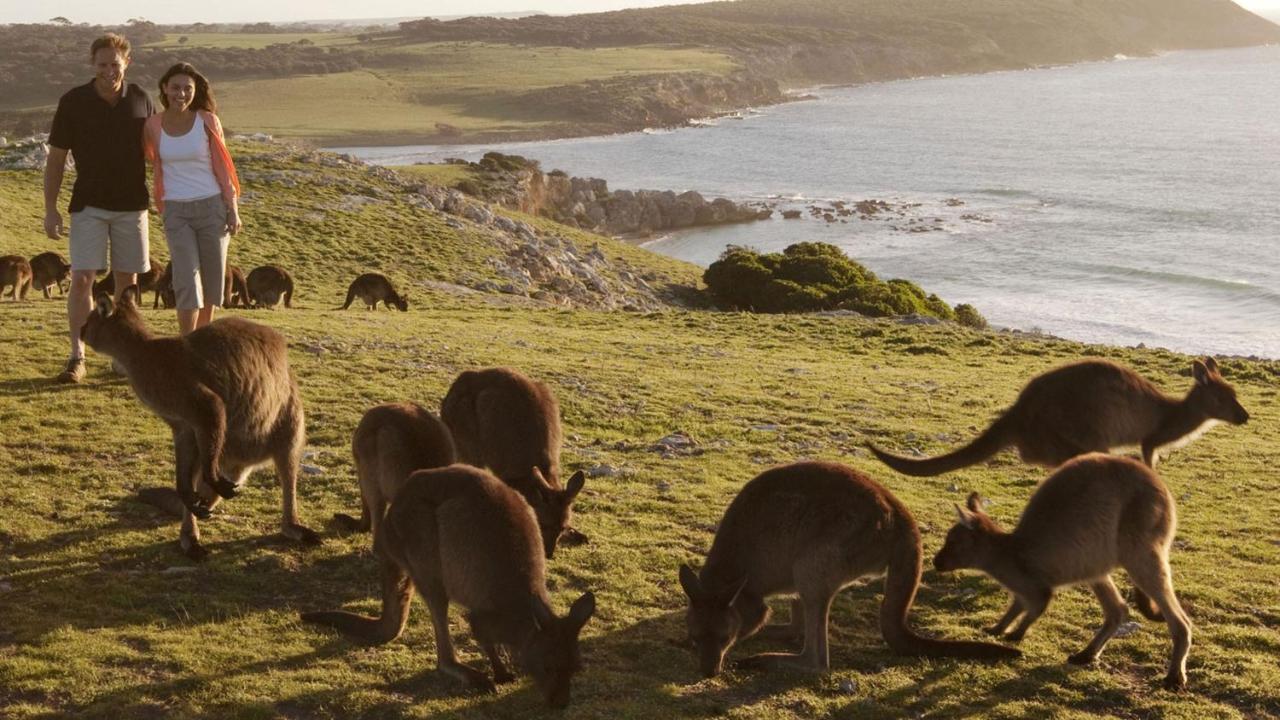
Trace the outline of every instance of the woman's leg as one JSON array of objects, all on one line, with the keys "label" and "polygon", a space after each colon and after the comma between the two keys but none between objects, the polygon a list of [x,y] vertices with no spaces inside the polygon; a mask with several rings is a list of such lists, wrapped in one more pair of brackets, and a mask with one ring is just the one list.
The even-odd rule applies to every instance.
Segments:
[{"label": "woman's leg", "polygon": [[230,237],[226,231],[226,207],[221,197],[199,201],[198,217],[193,220],[199,254],[200,272],[200,282],[204,301],[196,321],[196,327],[202,327],[211,323],[215,308],[222,305],[224,301],[226,261]]},{"label": "woman's leg", "polygon": [[175,296],[180,335],[185,335],[195,329],[199,308],[204,304],[199,279],[200,272],[197,236],[188,207],[189,203],[173,201],[166,203],[163,215],[166,240],[169,246],[172,265],[172,284]]}]

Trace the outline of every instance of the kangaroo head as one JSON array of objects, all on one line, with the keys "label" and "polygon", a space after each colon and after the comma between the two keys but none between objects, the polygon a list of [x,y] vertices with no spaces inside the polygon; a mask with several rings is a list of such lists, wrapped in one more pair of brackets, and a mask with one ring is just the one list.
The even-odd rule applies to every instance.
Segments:
[{"label": "kangaroo head", "polygon": [[695,571],[687,565],[681,565],[679,573],[680,583],[690,601],[686,616],[689,639],[695,650],[703,676],[709,678],[717,676],[722,670],[724,658],[728,651],[735,643],[741,630],[742,620],[734,604],[747,582],[746,576],[724,587],[708,587],[703,584]]},{"label": "kangaroo head", "polygon": [[123,339],[145,333],[145,325],[136,305],[141,293],[135,284],[124,290],[118,303],[113,302],[108,294],[100,294],[96,299],[96,305],[81,329],[81,339],[96,351],[112,355]]},{"label": "kangaroo head", "polygon": [[570,702],[570,682],[573,675],[580,671],[579,638],[580,631],[596,610],[594,594],[588,591],[575,601],[566,617],[558,619],[541,599],[534,599],[532,605],[535,629],[520,651],[520,662],[525,672],[531,676],[536,686],[542,693],[549,707],[564,709]]},{"label": "kangaroo head", "polygon": [[1211,357],[1206,357],[1202,360],[1194,360],[1193,365],[1193,376],[1196,383],[1188,394],[1188,402],[1207,417],[1238,425],[1246,423],[1249,418],[1249,414],[1238,401],[1233,387],[1222,378],[1216,361]]},{"label": "kangaroo head", "polygon": [[544,476],[539,468],[535,466],[532,470],[530,476],[532,486],[530,496],[526,498],[534,511],[542,538],[545,555],[548,559],[552,557],[558,541],[571,520],[573,502],[583,487],[586,475],[581,471],[576,472],[569,480],[566,486],[562,489],[550,483]]},{"label": "kangaroo head", "polygon": [[400,295],[392,300],[392,305],[402,312],[408,311],[408,295]]},{"label": "kangaroo head", "polygon": [[985,513],[982,501],[978,493],[974,492],[969,495],[964,507],[956,505],[958,520],[948,533],[943,546],[934,557],[934,566],[936,570],[946,572],[966,568],[980,567],[987,559],[992,549],[991,541],[1002,532],[997,524]]}]

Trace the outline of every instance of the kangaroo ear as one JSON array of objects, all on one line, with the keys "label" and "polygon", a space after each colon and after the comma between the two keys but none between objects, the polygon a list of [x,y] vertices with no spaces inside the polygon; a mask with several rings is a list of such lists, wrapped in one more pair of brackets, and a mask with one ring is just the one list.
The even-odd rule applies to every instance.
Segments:
[{"label": "kangaroo ear", "polygon": [[682,564],[679,569],[679,577],[680,583],[685,593],[689,599],[694,600],[702,596],[702,589],[700,580],[694,570],[688,564]]},{"label": "kangaroo ear", "polygon": [[596,607],[596,601],[593,593],[588,591],[575,601],[571,607],[567,618],[576,632],[579,632],[586,623],[594,614]]},{"label": "kangaroo ear", "polygon": [[119,303],[123,306],[131,306],[136,308],[141,298],[141,292],[138,285],[134,284],[124,289],[121,294]]},{"label": "kangaroo ear", "polygon": [[575,498],[583,488],[585,481],[585,474],[581,469],[572,475],[569,480],[564,491],[566,500],[571,501]]},{"label": "kangaroo ear", "polygon": [[1203,357],[1203,363],[1208,370],[1213,373],[1219,373],[1219,367],[1214,358],[1210,356]]},{"label": "kangaroo ear", "polygon": [[96,299],[95,311],[103,318],[110,316],[114,309],[114,304],[110,296],[104,293],[99,295]]},{"label": "kangaroo ear", "polygon": [[535,629],[540,631],[552,627],[555,621],[554,615],[550,609],[540,598],[535,597],[530,599],[530,607],[535,627]]},{"label": "kangaroo ear", "polygon": [[957,504],[956,503],[955,507],[959,524],[968,529],[974,529],[976,526],[976,517],[969,511]]},{"label": "kangaroo ear", "polygon": [[536,465],[531,469],[530,478],[538,485],[541,490],[548,490],[553,489],[541,471]]},{"label": "kangaroo ear", "polygon": [[1197,384],[1207,384],[1210,376],[1210,370],[1206,363],[1196,359],[1193,363],[1193,376]]},{"label": "kangaroo ear", "polygon": [[966,501],[966,506],[968,510],[974,513],[982,513],[985,509],[985,503],[979,494],[975,491],[969,494]]}]

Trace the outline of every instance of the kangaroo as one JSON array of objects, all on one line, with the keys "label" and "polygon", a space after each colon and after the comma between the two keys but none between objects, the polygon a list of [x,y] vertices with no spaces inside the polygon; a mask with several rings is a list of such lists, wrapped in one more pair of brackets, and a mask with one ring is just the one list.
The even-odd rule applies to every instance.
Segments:
[{"label": "kangaroo", "polygon": [[176,295],[172,285],[172,262],[166,264],[155,285],[154,292],[153,309],[159,308],[162,304],[167,309],[175,307],[176,303]]},{"label": "kangaroo", "polygon": [[1126,606],[1109,575],[1118,566],[1127,570],[1135,586],[1138,609],[1150,619],[1167,621],[1174,644],[1163,686],[1176,691],[1186,686],[1186,663],[1191,641],[1191,624],[1174,594],[1168,557],[1176,528],[1175,503],[1166,486],[1152,470],[1133,459],[1091,453],[1069,461],[1039,485],[1012,532],[1005,532],[985,514],[979,496],[970,494],[966,508],[956,507],[959,518],[934,560],[935,569],[946,572],[966,568],[979,569],[1003,585],[1013,597],[1007,613],[987,632],[1000,637],[1020,615],[1022,619],[1007,637],[1017,643],[1046,608],[1056,587],[1088,583],[1104,610],[1104,624],[1084,649],[1067,658],[1072,664],[1090,664],[1098,658],[1107,642],[1128,617]]},{"label": "kangaroo", "polygon": [[265,265],[253,269],[247,277],[246,288],[253,307],[276,307],[283,298],[284,307],[291,308],[291,300],[294,289],[294,282],[292,277],[286,270],[275,265]]},{"label": "kangaroo", "polygon": [[319,545],[319,536],[299,523],[296,508],[296,485],[305,430],[299,390],[288,366],[287,341],[275,330],[237,317],[218,320],[183,337],[156,337],[148,330],[136,306],[139,290],[131,285],[116,304],[103,294],[80,333],[91,348],[110,356],[122,366],[138,399],[172,428],[175,450],[176,494],[162,489],[144,490],[142,500],[182,514],[181,549],[194,560],[203,560],[208,552],[201,546],[197,519],[207,519],[220,498],[235,497],[253,467],[272,460],[283,491],[282,533],[292,539]]},{"label": "kangaroo", "polygon": [[[569,525],[574,500],[584,485],[585,475],[580,471],[574,474],[563,489],[559,483],[559,458],[561,443],[560,415],[557,401],[549,387],[508,367],[462,372],[448,390],[441,404],[441,417],[452,433],[460,461],[478,467],[486,467],[519,492],[534,510],[540,528],[547,557],[552,557],[558,541]],[[570,530],[576,543],[586,542],[586,535]]]},{"label": "kangaroo", "polygon": [[1024,461],[1053,468],[1076,456],[1093,451],[1108,452],[1117,447],[1140,443],[1143,461],[1154,469],[1159,449],[1183,446],[1220,420],[1241,426],[1250,416],[1237,400],[1234,388],[1223,379],[1213,357],[1193,361],[1194,385],[1182,400],[1165,395],[1155,385],[1128,368],[1103,360],[1088,360],[1059,367],[1031,379],[1012,406],[971,443],[948,454],[930,458],[915,459],[894,455],[869,444],[875,456],[898,472],[915,476],[932,476],[969,466],[989,458],[1006,447],[1015,446]]},{"label": "kangaroo", "polygon": [[26,296],[32,285],[33,279],[32,269],[27,259],[16,255],[0,256],[0,294],[7,286],[12,286],[11,296],[14,302],[25,300]]},{"label": "kangaroo", "polygon": [[[554,616],[545,585],[545,564],[538,528],[527,504],[516,492],[488,472],[461,464],[444,468],[420,470],[409,476],[388,508],[375,536],[374,550],[382,576],[382,617],[372,618],[336,611],[302,613],[301,620],[333,627],[353,641],[374,645],[389,642],[400,636],[407,622],[413,586],[417,587],[429,609],[434,630],[439,669],[470,687],[490,691],[514,678],[499,656],[499,645],[513,650],[515,659],[533,679],[549,706],[563,708],[570,702],[570,677],[580,669],[578,635],[595,610],[595,596],[589,591],[577,599],[564,619]],[[449,631],[448,606],[452,602],[465,608],[472,633],[486,654],[493,669],[493,678],[457,660]]]},{"label": "kangaroo", "polygon": [[56,285],[59,291],[59,295],[65,295],[67,290],[64,284],[69,280],[71,267],[63,256],[55,252],[45,252],[32,257],[29,262],[33,275],[34,286],[41,289],[46,300],[52,298],[50,287]]},{"label": "kangaroo", "polygon": [[335,514],[334,520],[348,532],[372,531],[375,537],[387,503],[392,502],[408,476],[416,470],[448,466],[455,462],[455,451],[449,430],[437,417],[414,403],[389,403],[376,406],[365,413],[355,431],[352,446],[362,499],[361,515],[359,519],[343,514]]},{"label": "kangaroo", "polygon": [[[896,654],[998,660],[1020,657],[1019,650],[988,643],[929,639],[916,634],[908,625],[908,615],[920,583],[922,550],[919,530],[910,512],[891,492],[857,470],[834,463],[804,462],[769,469],[746,484],[727,509],[700,574],[682,564],[678,577],[688,599],[687,626],[704,677],[720,674],[726,654],[735,643],[764,630],[766,636],[804,641],[801,654],[765,654],[746,659],[743,664],[749,667],[795,664],[815,670],[829,670],[828,635],[829,612],[835,594],[859,578],[883,572],[887,575],[879,622],[884,640]],[[794,592],[790,626],[764,626],[770,614],[765,598]]]},{"label": "kangaroo", "polygon": [[248,308],[250,304],[246,278],[242,270],[238,266],[227,264],[225,273],[224,306],[229,308],[238,306]]},{"label": "kangaroo", "polygon": [[376,273],[365,273],[356,278],[349,287],[345,303],[340,309],[347,310],[357,296],[371,310],[376,309],[378,302],[382,302],[386,308],[394,307],[402,311],[408,311],[408,297],[398,294],[391,282],[386,276]]},{"label": "kangaroo", "polygon": [[[153,258],[149,258],[149,269],[144,273],[137,274],[135,283],[141,298],[141,293],[155,290],[163,273],[162,266]],[[92,287],[92,292],[95,297],[104,294],[113,294],[115,290],[114,272],[108,272],[104,278],[94,283]]]}]

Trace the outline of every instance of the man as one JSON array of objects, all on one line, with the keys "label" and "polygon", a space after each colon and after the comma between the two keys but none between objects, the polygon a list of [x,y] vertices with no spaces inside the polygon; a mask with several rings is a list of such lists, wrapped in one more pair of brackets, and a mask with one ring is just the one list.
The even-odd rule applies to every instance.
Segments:
[{"label": "man", "polygon": [[59,382],[76,383],[84,377],[84,347],[79,333],[93,307],[92,287],[97,271],[106,269],[110,258],[117,300],[124,289],[135,283],[137,274],[149,270],[148,201],[141,128],[154,109],[151,99],[142,88],[123,79],[130,61],[130,43],[120,35],[106,34],[93,42],[90,53],[95,79],[64,94],[59,101],[49,138],[49,152],[44,175],[45,217],[44,230],[51,239],[59,239],[64,233],[63,219],[56,207],[69,151],[75,160],[76,176],[69,205],[70,234],[71,286],[67,302],[71,350],[65,369],[58,376]]}]

